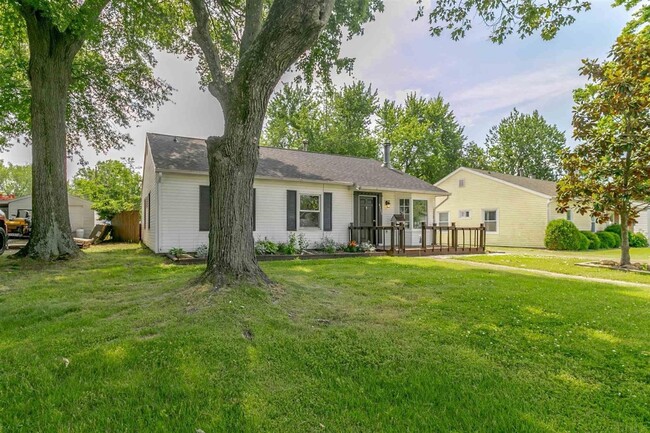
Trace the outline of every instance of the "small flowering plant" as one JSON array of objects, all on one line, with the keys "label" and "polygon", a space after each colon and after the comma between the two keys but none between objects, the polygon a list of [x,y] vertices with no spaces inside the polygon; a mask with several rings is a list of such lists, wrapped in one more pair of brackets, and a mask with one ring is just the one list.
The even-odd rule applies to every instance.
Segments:
[{"label": "small flowering plant", "polygon": [[346,252],[356,252],[360,251],[360,249],[356,241],[352,240],[347,245],[345,249]]}]

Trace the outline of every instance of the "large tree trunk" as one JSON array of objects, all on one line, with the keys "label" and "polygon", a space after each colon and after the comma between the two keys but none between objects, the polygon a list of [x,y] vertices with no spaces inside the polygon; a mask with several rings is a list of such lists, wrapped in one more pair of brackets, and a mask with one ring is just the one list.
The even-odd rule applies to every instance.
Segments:
[{"label": "large tree trunk", "polygon": [[32,208],[33,212],[31,236],[27,246],[21,250],[20,255],[39,259],[50,260],[74,257],[80,253],[72,237],[69,215],[68,204],[66,170],[66,114],[72,70],[72,62],[81,45],[81,41],[58,31],[49,19],[45,18],[37,11],[24,11],[28,32],[30,53],[29,76],[31,87],[31,96],[32,174],[33,178],[32,193]]},{"label": "large tree trunk", "polygon": [[621,213],[620,217],[621,233],[621,257],[620,266],[631,265],[630,249],[628,232],[629,230],[628,226],[629,216],[627,213]]},{"label": "large tree trunk", "polygon": [[320,32],[327,22],[335,0],[275,0],[265,23],[261,22],[261,2],[252,0],[246,2],[246,36],[242,43],[239,63],[231,81],[226,81],[219,62],[219,53],[215,49],[209,33],[209,14],[202,0],[191,0],[197,26],[193,34],[205,55],[213,80],[209,88],[219,100],[224,111],[225,129],[223,137],[211,137],[207,140],[211,199],[208,265],[202,278],[218,287],[237,282],[268,283],[268,279],[259,267],[255,256],[252,221],[252,188],[259,157],[258,145],[269,99],[282,74],[316,41]]}]

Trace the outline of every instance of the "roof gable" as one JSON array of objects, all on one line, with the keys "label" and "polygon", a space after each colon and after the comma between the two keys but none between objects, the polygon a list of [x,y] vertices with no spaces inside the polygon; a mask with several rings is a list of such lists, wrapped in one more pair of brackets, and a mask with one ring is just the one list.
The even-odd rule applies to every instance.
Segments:
[{"label": "roof gable", "polygon": [[526,191],[549,198],[556,196],[556,182],[549,181],[520,176],[511,175],[492,171],[463,167],[461,167],[436,183],[437,186],[441,184],[460,171],[465,171],[495,180]]},{"label": "roof gable", "polygon": [[[447,195],[446,191],[415,177],[411,176],[400,171],[383,167],[380,161],[370,159],[267,147],[260,147],[260,157],[255,177],[293,180],[316,181],[327,183],[342,183],[367,188],[380,188],[409,191],[419,191],[441,195]],[[157,171],[176,171],[208,173],[207,151],[205,140],[148,133],[147,140]]]}]

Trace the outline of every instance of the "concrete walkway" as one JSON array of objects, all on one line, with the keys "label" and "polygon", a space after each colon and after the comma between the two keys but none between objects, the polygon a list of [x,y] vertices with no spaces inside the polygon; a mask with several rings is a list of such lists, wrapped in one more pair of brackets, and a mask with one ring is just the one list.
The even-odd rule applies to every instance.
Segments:
[{"label": "concrete walkway", "polygon": [[475,262],[464,260],[454,260],[454,256],[427,256],[421,258],[450,262],[471,267],[495,270],[514,273],[539,275],[559,279],[577,280],[580,281],[614,285],[626,287],[633,287],[650,289],[650,284],[641,283],[600,278],[558,273],[547,271],[534,269],[520,268],[496,264]]}]

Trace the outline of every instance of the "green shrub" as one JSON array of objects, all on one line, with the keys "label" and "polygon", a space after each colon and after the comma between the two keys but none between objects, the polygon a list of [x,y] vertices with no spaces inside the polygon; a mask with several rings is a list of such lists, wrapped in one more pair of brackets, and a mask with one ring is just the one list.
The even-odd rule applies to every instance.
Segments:
[{"label": "green shrub", "polygon": [[264,240],[258,240],[255,244],[255,251],[257,255],[266,255],[275,254],[279,251],[279,245],[272,241],[267,238],[262,239]]},{"label": "green shrub", "polygon": [[615,244],[614,248],[618,248],[621,246],[622,240],[621,236],[618,234],[614,232],[608,232],[610,233],[614,236]]},{"label": "green shrub", "polygon": [[578,250],[582,251],[587,250],[590,248],[590,240],[584,233],[580,233],[580,237],[579,246]]},{"label": "green shrub", "polygon": [[546,249],[555,250],[580,250],[583,246],[588,249],[589,241],[586,236],[582,235],[573,222],[562,219],[550,221],[546,229],[545,242]]},{"label": "green shrub", "polygon": [[581,233],[587,237],[589,241],[588,249],[595,250],[600,249],[601,247],[601,242],[598,236],[594,233],[590,231],[581,231]]},{"label": "green shrub", "polygon": [[338,244],[332,239],[326,236],[324,237],[323,237],[321,241],[315,244],[315,249],[319,251],[322,251],[326,253],[334,253],[336,252],[338,248]]},{"label": "green shrub", "polygon": [[612,248],[616,248],[617,242],[618,244],[617,238],[615,233],[603,231],[601,232],[597,232],[596,234],[600,240],[601,248],[611,249]]},{"label": "green shrub", "polygon": [[646,236],[642,233],[634,233],[630,235],[630,247],[637,248],[648,247],[648,240]]},{"label": "green shrub", "polygon": [[608,232],[618,234],[619,238],[621,237],[621,225],[619,224],[611,224],[604,229],[605,232]]}]

